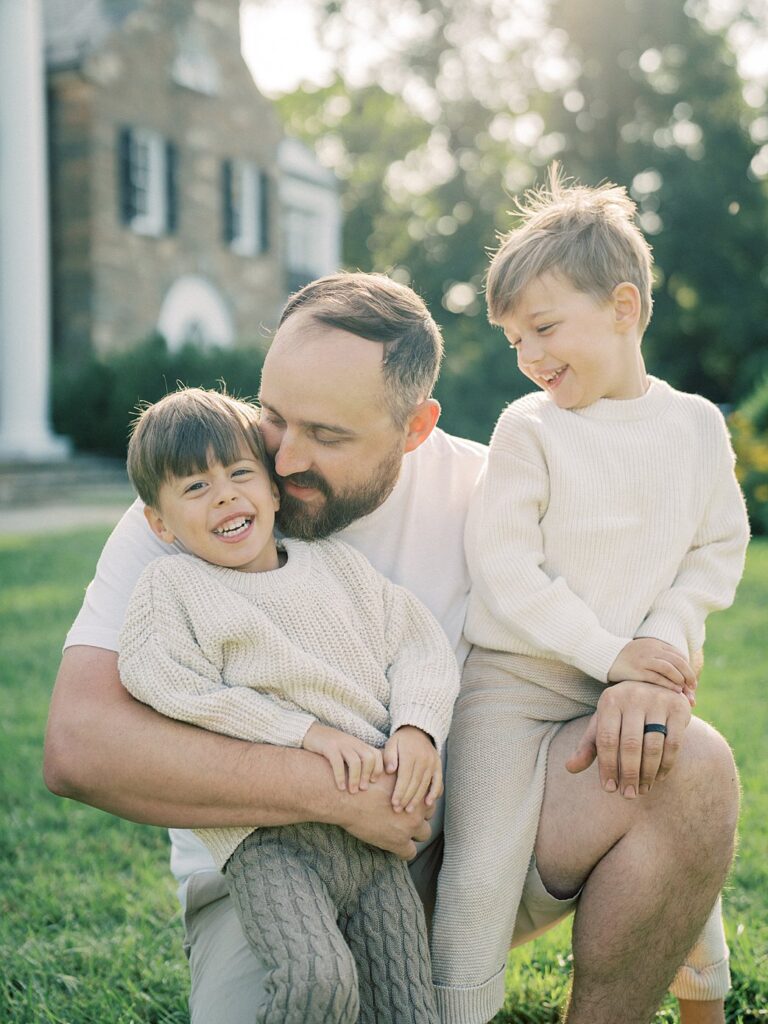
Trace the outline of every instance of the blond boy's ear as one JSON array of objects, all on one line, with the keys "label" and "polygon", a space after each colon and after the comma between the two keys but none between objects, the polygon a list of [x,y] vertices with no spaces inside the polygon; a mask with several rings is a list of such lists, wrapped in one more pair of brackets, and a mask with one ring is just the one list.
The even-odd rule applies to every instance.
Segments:
[{"label": "blond boy's ear", "polygon": [[170,544],[174,543],[176,538],[172,531],[167,528],[159,511],[149,506],[144,506],[144,515],[150,527],[155,535],[164,542]]},{"label": "blond boy's ear", "polygon": [[423,443],[429,436],[436,425],[441,412],[440,404],[434,398],[428,398],[415,407],[409,418],[404,452],[410,452]]},{"label": "blond boy's ear", "polygon": [[278,511],[280,507],[280,497],[279,490],[274,480],[271,485],[271,488],[274,501],[274,510]]},{"label": "blond boy's ear", "polygon": [[612,295],[612,301],[615,317],[616,329],[622,333],[626,333],[639,325],[641,314],[641,299],[639,289],[630,282],[622,282],[614,288]]}]

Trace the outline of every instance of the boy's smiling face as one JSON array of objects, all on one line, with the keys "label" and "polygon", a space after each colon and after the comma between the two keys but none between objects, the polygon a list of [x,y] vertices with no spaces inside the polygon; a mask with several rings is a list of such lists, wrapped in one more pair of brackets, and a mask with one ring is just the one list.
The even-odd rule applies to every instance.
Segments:
[{"label": "boy's smiling face", "polygon": [[602,398],[627,399],[641,397],[647,388],[647,380],[639,346],[639,293],[633,284],[619,283],[608,302],[602,302],[589,294],[576,290],[567,278],[554,272],[548,272],[530,282],[514,309],[504,316],[500,324],[511,346],[516,351],[520,371],[549,395],[562,410],[583,408]]},{"label": "boy's smiling face", "polygon": [[184,477],[173,477],[162,484],[159,492],[158,509],[145,508],[145,515],[153,531],[166,543],[172,543],[177,539],[193,554],[213,564],[250,572],[266,571],[278,568],[278,557],[273,532],[275,512],[279,505],[277,490],[266,468],[244,444],[240,459],[227,467],[209,457],[208,469]]}]

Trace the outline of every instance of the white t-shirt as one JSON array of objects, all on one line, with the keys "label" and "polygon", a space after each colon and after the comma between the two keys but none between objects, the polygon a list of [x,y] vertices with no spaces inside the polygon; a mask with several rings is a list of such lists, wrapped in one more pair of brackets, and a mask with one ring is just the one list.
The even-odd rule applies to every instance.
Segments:
[{"label": "white t-shirt", "polygon": [[[462,633],[471,583],[464,554],[463,535],[470,501],[487,456],[487,446],[451,436],[436,428],[424,443],[404,457],[400,476],[389,498],[378,508],[335,535],[363,553],[377,570],[394,582],[411,590],[430,610],[443,627],[462,664],[468,649]],[[156,538],[145,521],[142,503],[137,500],[127,511],[107,541],[79,613],[65,641],[65,648],[77,645],[93,646],[115,651],[131,593],[144,567],[155,558],[184,550],[180,545],[169,546]],[[190,875],[201,870],[216,870],[208,850],[190,830],[171,829],[171,871],[183,886]]]}]

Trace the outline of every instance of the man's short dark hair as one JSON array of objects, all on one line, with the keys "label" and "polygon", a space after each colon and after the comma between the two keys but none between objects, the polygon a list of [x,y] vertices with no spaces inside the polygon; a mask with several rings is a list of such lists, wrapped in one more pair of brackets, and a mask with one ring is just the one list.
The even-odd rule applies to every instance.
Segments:
[{"label": "man's short dark hair", "polygon": [[344,330],[358,337],[383,344],[383,371],[389,407],[394,421],[400,429],[405,426],[412,411],[418,404],[430,396],[437,378],[443,353],[443,340],[440,330],[423,301],[413,290],[381,274],[356,272],[330,275],[310,283],[290,297],[280,319],[280,326],[297,311],[306,311],[316,322]]}]

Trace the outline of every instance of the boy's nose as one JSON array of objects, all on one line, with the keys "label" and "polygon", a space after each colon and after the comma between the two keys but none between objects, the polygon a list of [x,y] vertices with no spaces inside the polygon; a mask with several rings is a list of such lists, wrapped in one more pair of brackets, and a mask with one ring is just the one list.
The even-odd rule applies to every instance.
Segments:
[{"label": "boy's nose", "polygon": [[522,365],[529,366],[533,365],[541,360],[543,353],[542,347],[536,340],[528,340],[522,339],[518,345],[517,352],[519,361]]}]

